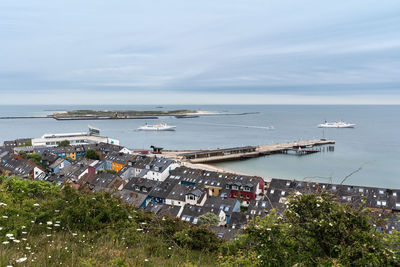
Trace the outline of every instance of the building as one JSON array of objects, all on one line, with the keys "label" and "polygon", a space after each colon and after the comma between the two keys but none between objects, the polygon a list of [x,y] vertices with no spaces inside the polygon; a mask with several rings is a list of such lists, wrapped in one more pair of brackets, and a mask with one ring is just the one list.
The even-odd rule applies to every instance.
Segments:
[{"label": "building", "polygon": [[158,181],[164,181],[170,174],[174,169],[180,166],[179,164],[172,160],[167,159],[163,158],[153,158],[155,159],[146,165],[144,170],[137,176],[142,177],[143,177],[147,179]]},{"label": "building", "polygon": [[32,146],[37,147],[39,146],[52,147],[58,146],[62,141],[69,141],[71,145],[86,145],[90,144],[103,143],[119,145],[119,140],[108,138],[109,137],[99,135],[97,132],[90,131],[86,132],[67,133],[53,134],[45,134],[40,138],[36,138],[32,139]]},{"label": "building", "polygon": [[108,169],[116,171],[114,172],[119,172],[122,168],[126,167],[128,163],[136,157],[135,155],[127,154],[121,152],[117,152],[113,151],[114,152],[110,152],[105,158],[106,164],[106,168]]}]

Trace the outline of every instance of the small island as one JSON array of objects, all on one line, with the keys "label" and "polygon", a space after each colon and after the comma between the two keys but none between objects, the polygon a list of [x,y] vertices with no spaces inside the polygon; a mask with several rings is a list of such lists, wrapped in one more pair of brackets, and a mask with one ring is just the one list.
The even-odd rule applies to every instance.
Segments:
[{"label": "small island", "polygon": [[161,116],[186,116],[193,115],[199,112],[192,110],[180,109],[182,110],[147,110],[143,111],[133,110],[76,110],[61,112],[57,112],[48,116],[58,120],[95,120],[118,119],[157,119]]}]

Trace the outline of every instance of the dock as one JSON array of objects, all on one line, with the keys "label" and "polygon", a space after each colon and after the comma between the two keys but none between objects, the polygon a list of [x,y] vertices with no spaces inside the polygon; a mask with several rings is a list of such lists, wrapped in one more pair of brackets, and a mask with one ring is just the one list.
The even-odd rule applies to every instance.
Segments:
[{"label": "dock", "polygon": [[178,150],[172,151],[165,150],[162,152],[165,156],[192,163],[206,163],[230,161],[237,160],[260,157],[262,156],[274,154],[288,154],[292,153],[296,155],[305,155],[325,151],[333,151],[335,147],[331,146],[322,149],[321,146],[331,145],[335,144],[335,140],[318,139],[309,140],[268,145],[249,146],[229,148],[198,150]]}]

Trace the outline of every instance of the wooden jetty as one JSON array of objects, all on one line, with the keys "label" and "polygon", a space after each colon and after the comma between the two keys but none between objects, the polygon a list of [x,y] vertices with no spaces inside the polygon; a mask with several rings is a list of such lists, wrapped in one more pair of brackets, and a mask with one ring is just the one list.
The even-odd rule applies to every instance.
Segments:
[{"label": "wooden jetty", "polygon": [[[176,158],[183,161],[187,161],[193,163],[205,163],[229,161],[236,160],[259,157],[261,156],[280,153],[285,153],[285,154],[293,152],[297,155],[303,155],[310,154],[322,151],[322,149],[318,149],[315,147],[335,144],[335,140],[317,139],[309,140],[277,144],[269,145],[251,146],[228,148],[219,149],[197,150],[171,151],[165,151],[161,152],[168,157]],[[331,146],[326,149],[326,151],[333,151],[333,147]]]}]

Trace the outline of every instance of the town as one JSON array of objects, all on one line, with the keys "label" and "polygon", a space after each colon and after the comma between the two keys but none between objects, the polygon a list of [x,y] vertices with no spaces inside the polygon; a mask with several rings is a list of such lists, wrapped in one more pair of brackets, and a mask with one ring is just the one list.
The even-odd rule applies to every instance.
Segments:
[{"label": "town", "polygon": [[195,164],[187,165],[183,159],[172,159],[161,153],[160,149],[153,147],[153,150],[133,150],[120,145],[118,140],[100,136],[100,130],[90,126],[89,132],[60,134],[48,134],[38,138],[28,138],[6,141],[0,148],[0,174],[28,179],[47,181],[63,187],[70,186],[77,189],[95,192],[100,190],[109,191],[116,197],[132,205],[132,208],[139,209],[161,215],[168,215],[193,224],[198,224],[199,217],[210,213],[216,215],[220,222],[211,229],[217,236],[226,240],[233,239],[239,230],[243,229],[249,220],[266,215],[272,208],[281,214],[285,209],[287,199],[293,194],[307,194],[325,192],[331,193],[341,202],[356,206],[365,205],[377,216],[385,218],[385,225],[377,227],[379,231],[387,233],[400,229],[400,222],[398,216],[400,212],[400,190],[315,182],[295,180],[272,179],[223,171],[211,171]]}]

